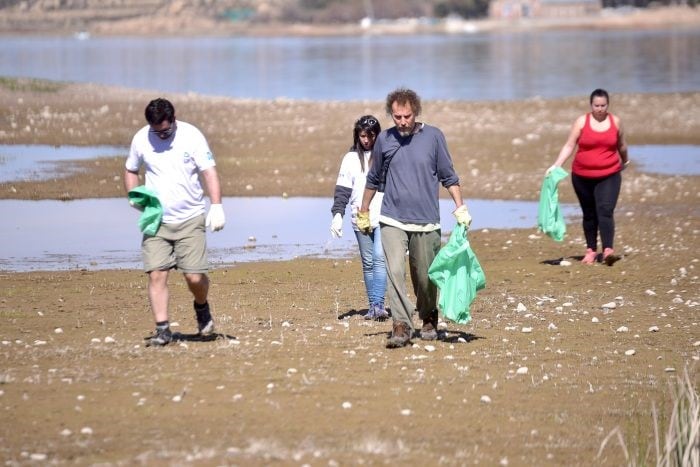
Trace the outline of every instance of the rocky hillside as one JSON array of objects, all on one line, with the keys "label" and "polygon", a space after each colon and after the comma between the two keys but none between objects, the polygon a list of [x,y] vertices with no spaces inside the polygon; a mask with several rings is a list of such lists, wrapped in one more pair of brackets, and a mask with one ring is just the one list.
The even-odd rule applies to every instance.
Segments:
[{"label": "rocky hillside", "polygon": [[92,0],[0,0],[0,10],[6,18],[0,20],[6,22],[10,19],[19,23],[24,22],[35,26],[44,21],[51,23],[78,26],[103,21],[116,21],[147,17],[179,17],[202,18],[227,22],[302,22],[309,23],[332,22],[356,22],[367,15],[390,19],[401,17],[432,16],[437,0],[383,0],[379,2],[372,0],[333,0],[321,1],[299,0]]}]

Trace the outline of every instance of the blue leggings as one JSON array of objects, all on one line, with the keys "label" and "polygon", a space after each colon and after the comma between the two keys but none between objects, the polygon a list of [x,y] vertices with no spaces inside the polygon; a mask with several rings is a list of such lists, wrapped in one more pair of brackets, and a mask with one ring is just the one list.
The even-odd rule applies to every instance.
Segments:
[{"label": "blue leggings", "polygon": [[618,172],[612,175],[601,178],[587,178],[572,174],[572,184],[579,201],[583,215],[582,224],[587,247],[597,252],[597,235],[599,230],[603,248],[613,248],[615,230],[614,213],[621,187],[621,174]]}]

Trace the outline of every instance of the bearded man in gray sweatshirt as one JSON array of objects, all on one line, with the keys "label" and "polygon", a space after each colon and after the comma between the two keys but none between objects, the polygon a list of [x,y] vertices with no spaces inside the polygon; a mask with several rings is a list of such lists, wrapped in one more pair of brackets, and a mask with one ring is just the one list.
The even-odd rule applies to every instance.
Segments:
[{"label": "bearded man in gray sweatshirt", "polygon": [[[422,321],[421,340],[434,340],[438,338],[437,288],[429,279],[428,270],[441,246],[441,232],[439,208],[439,186],[444,186],[454,201],[456,209],[453,213],[458,222],[469,228],[471,217],[463,202],[459,179],[454,169],[444,135],[438,128],[416,121],[421,112],[421,99],[411,89],[400,88],[389,93],[386,99],[386,111],[396,125],[378,134],[372,153],[373,164],[367,175],[363,200],[357,218],[358,229],[369,231],[369,204],[377,191],[384,191],[384,197],[380,214],[380,222],[388,279],[388,299],[393,321],[391,334],[387,342],[388,349],[407,346],[415,332],[412,315],[415,309]],[[408,252],[411,278],[417,302],[413,304],[406,293],[406,252]]]}]

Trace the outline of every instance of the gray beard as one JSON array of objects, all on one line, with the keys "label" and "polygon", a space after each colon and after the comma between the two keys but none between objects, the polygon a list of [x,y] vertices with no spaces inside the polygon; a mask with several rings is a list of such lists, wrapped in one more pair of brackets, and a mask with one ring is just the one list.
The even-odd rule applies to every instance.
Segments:
[{"label": "gray beard", "polygon": [[416,127],[417,123],[414,123],[413,127],[412,127],[406,131],[397,130],[402,138],[403,136],[404,138],[410,136],[414,131]]}]

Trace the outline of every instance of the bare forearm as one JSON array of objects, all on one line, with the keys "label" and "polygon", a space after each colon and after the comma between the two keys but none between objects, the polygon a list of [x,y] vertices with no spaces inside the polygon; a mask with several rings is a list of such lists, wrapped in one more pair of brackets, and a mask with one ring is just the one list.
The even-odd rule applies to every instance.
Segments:
[{"label": "bare forearm", "polygon": [[139,180],[138,173],[126,170],[124,176],[124,186],[127,193],[137,186],[139,185]]},{"label": "bare forearm", "polygon": [[369,188],[365,188],[363,195],[362,202],[360,209],[361,212],[365,212],[369,211],[369,206],[372,200],[375,195],[377,190]]},{"label": "bare forearm", "polygon": [[573,151],[574,147],[573,146],[569,144],[565,144],[560,151],[559,155],[554,163],[554,165],[561,167],[571,155]]},{"label": "bare forearm", "polygon": [[448,192],[451,196],[455,204],[455,207],[458,208],[463,205],[463,201],[461,189],[460,185],[453,185],[447,188]]},{"label": "bare forearm", "polygon": [[221,204],[221,190],[219,177],[216,169],[212,167],[202,172],[202,175],[211,204]]}]

